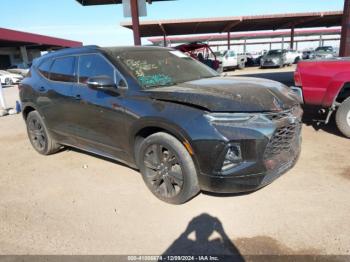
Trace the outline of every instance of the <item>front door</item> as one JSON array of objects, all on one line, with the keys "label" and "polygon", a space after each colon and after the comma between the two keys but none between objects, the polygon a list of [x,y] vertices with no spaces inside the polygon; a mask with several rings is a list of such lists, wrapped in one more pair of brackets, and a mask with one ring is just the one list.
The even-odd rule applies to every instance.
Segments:
[{"label": "front door", "polygon": [[73,114],[75,118],[75,129],[78,142],[80,148],[93,152],[115,158],[122,158],[124,153],[122,148],[125,138],[125,134],[123,96],[116,93],[107,93],[103,90],[90,89],[87,84],[88,79],[92,77],[103,76],[107,76],[117,81],[118,75],[113,65],[101,54],[86,54],[80,56],[78,60],[78,83],[73,88],[73,95],[76,101]]}]

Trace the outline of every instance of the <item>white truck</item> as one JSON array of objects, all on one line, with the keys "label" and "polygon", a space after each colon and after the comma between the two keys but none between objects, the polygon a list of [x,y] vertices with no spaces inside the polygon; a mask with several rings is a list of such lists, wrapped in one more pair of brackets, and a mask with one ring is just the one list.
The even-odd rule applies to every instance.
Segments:
[{"label": "white truck", "polygon": [[246,60],[245,56],[241,56],[236,53],[232,50],[226,50],[223,54],[222,59],[222,66],[223,70],[230,69],[241,69],[245,68],[245,64]]}]

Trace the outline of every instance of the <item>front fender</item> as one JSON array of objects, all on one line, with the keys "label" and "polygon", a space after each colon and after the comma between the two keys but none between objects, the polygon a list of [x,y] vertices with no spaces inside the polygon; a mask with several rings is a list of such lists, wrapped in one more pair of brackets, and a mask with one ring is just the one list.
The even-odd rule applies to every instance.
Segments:
[{"label": "front fender", "polygon": [[186,141],[190,143],[190,137],[185,130],[178,125],[169,121],[167,119],[160,117],[146,117],[137,121],[131,128],[129,140],[130,147],[134,149],[135,143],[135,138],[138,133],[147,128],[153,128],[157,129],[164,130],[171,134],[181,141],[182,143]]},{"label": "front fender", "polygon": [[[135,152],[135,148],[136,136],[144,130],[148,129],[152,129],[162,131],[170,134],[177,138],[186,148],[188,151],[188,144],[193,152],[192,141],[189,135],[185,130],[175,123],[170,122],[166,119],[161,117],[147,117],[142,119],[141,119],[134,124],[131,129],[129,140],[129,147],[132,153],[133,158],[135,163],[137,162]],[[189,152],[193,160],[198,171],[199,169],[198,160],[195,156],[195,153]]]}]

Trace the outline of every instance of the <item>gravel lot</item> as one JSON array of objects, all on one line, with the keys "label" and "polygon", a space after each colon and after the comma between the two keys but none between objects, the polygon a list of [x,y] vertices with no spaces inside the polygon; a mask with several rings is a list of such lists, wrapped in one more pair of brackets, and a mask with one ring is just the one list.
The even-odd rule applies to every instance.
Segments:
[{"label": "gravel lot", "polygon": [[[181,206],[174,206],[163,203],[155,198],[146,188],[139,173],[125,166],[74,150],[69,150],[47,157],[37,154],[31,147],[26,135],[24,123],[20,115],[0,117],[0,254],[128,254],[201,253],[222,254],[235,253],[243,256],[249,254],[350,254],[350,140],[342,137],[331,128],[316,132],[311,126],[303,126],[303,144],[301,157],[295,168],[270,185],[252,194],[223,197],[201,194],[191,201]],[[8,104],[12,106],[16,98],[17,88],[4,88]]]}]

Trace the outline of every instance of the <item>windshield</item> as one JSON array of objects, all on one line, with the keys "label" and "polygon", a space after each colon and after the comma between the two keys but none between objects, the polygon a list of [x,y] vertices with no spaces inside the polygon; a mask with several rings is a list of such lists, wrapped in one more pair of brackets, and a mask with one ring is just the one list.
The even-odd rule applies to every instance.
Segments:
[{"label": "windshield", "polygon": [[158,50],[145,50],[138,51],[117,52],[112,52],[112,56],[120,63],[136,78],[144,90],[145,89],[174,85],[185,82],[205,78],[214,77],[218,75],[215,71],[201,63],[193,59],[179,51],[172,51],[166,50],[162,51]]},{"label": "windshield", "polygon": [[226,50],[223,55],[224,56],[228,55],[231,56],[235,56],[235,52],[231,50]]},{"label": "windshield", "polygon": [[271,50],[266,54],[269,55],[278,55],[282,54],[283,51],[281,50]]},{"label": "windshield", "polygon": [[327,47],[318,47],[316,50],[316,52],[333,52],[333,48],[329,46],[325,46]]}]

